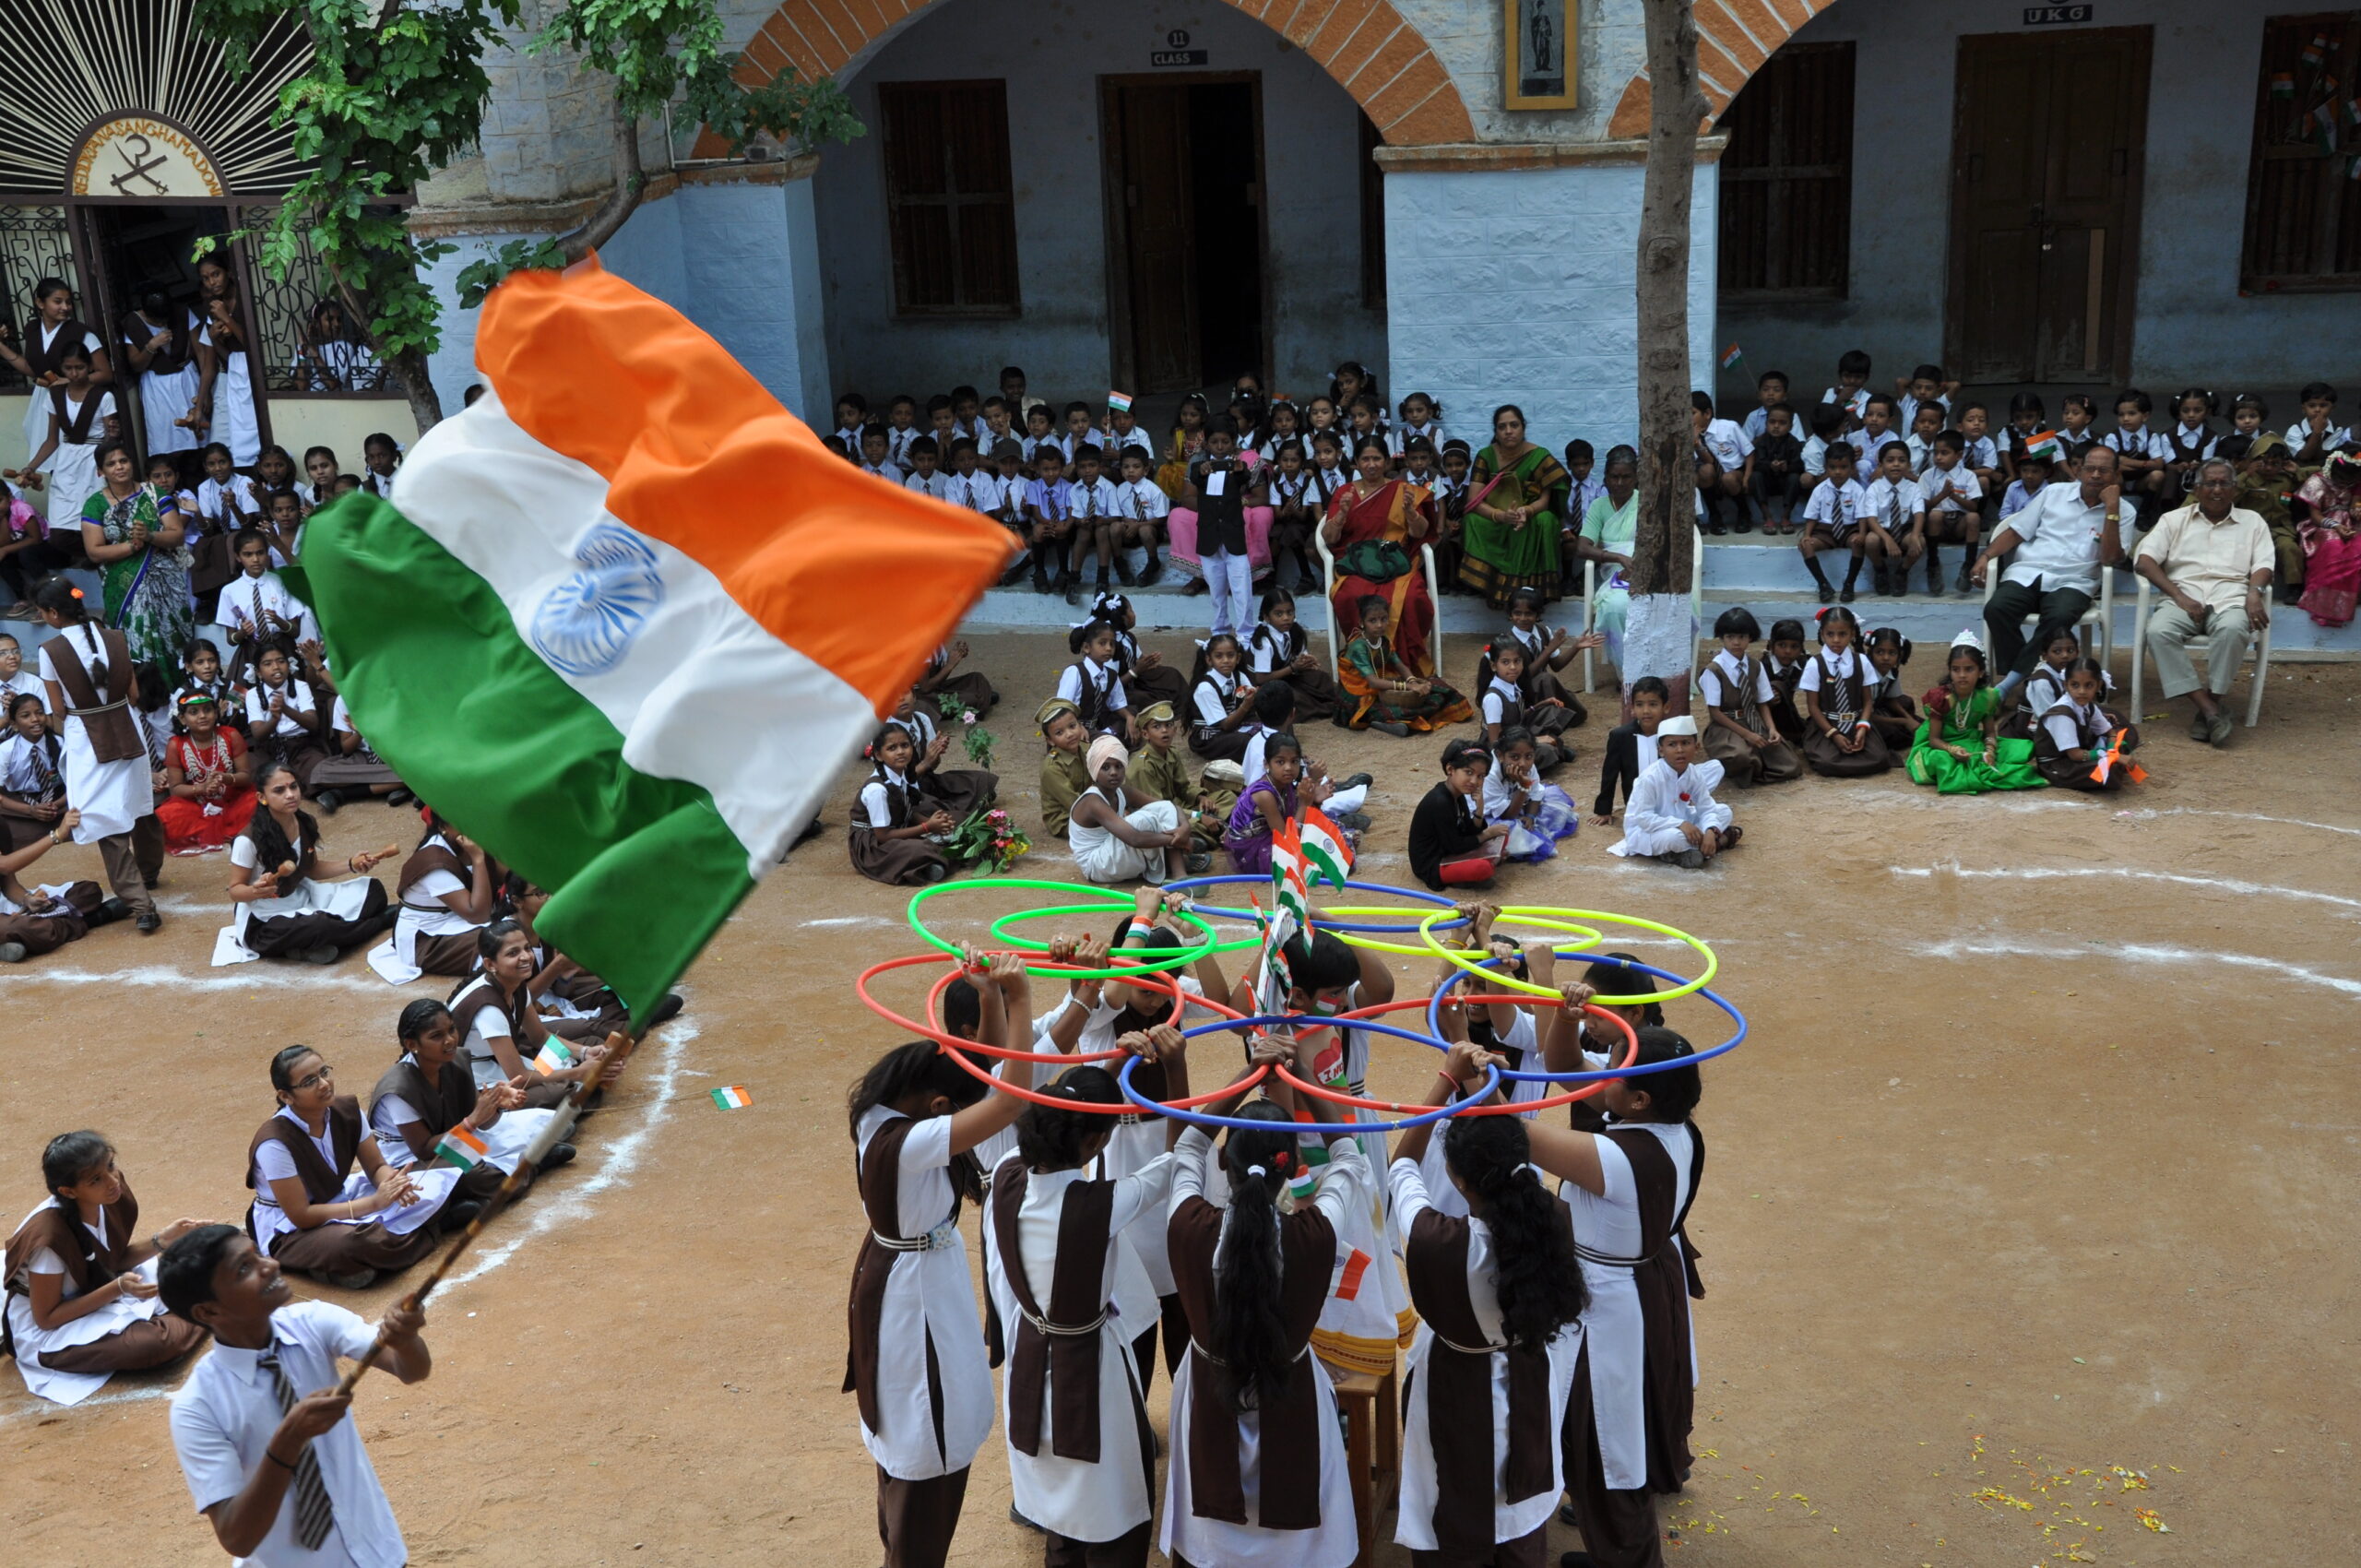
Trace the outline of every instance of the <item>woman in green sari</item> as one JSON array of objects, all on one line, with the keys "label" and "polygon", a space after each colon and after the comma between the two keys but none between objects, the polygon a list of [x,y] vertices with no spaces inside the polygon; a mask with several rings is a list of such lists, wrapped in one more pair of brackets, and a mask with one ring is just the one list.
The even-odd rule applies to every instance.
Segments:
[{"label": "woman in green sari", "polygon": [[1952,794],[2045,788],[2047,782],[2034,766],[2034,742],[1999,737],[2004,702],[1989,682],[1984,650],[1972,630],[1961,634],[1952,646],[1947,667],[1948,685],[1928,695],[1925,717],[1905,762],[1914,781],[1936,787],[1940,794]]},{"label": "woman in green sari", "polygon": [[122,442],[108,442],[95,454],[101,486],[83,504],[81,524],[85,550],[92,564],[102,568],[102,600],[105,624],[123,632],[136,661],[155,664],[169,686],[178,682],[181,657],[196,633],[189,576],[191,554],[184,543],[184,523],[171,496],[137,481],[132,447]]},{"label": "woman in green sari", "polygon": [[1493,442],[1477,454],[1467,481],[1471,500],[1465,512],[1460,583],[1483,595],[1494,609],[1505,609],[1511,592],[1520,588],[1535,588],[1546,600],[1559,597],[1561,584],[1560,534],[1572,476],[1545,447],[1526,442],[1525,415],[1516,405],[1502,405],[1493,412]]}]

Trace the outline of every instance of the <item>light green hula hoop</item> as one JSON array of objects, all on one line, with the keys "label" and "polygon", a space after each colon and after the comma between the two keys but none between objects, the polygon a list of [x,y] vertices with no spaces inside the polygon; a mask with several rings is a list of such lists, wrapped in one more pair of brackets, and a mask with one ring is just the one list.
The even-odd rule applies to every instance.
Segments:
[{"label": "light green hula hoop", "polygon": [[[1004,927],[1036,919],[1045,920],[1071,914],[1097,914],[1118,907],[1112,904],[1077,904],[1006,911],[995,918],[987,931],[992,940],[1016,951],[1041,952],[1049,950],[1049,944],[1011,934]],[[1261,936],[1255,935],[1216,943],[1212,951],[1216,954],[1261,946]],[[1161,955],[1185,950],[1123,947],[1119,952]],[[1204,929],[1211,929],[1193,909],[1187,916]]]},{"label": "light green hula hoop", "polygon": [[[943,892],[977,888],[1027,888],[1086,894],[1102,900],[1100,904],[1074,908],[1113,909],[1136,906],[1133,897],[1090,885],[1060,881],[1024,879],[973,878],[937,883],[918,890],[906,909],[906,921],[925,943],[956,957],[959,945],[933,933],[919,919],[919,908],[930,898]],[[1125,948],[1122,952],[1137,958],[1170,959],[1169,968],[1181,968],[1213,953],[1219,938],[1213,925],[1189,911],[1177,911],[1177,916],[1206,933],[1204,943],[1187,949]],[[1027,973],[1054,976],[1071,980],[1121,979],[1148,966],[1134,964],[1090,970],[1027,966]]]},{"label": "light green hula hoop", "polygon": [[[1633,917],[1601,911],[1545,907],[1509,907],[1502,909],[1501,917],[1579,917],[1650,931],[1680,941],[1703,957],[1706,967],[1700,976],[1673,990],[1625,995],[1596,995],[1591,1001],[1602,1006],[1628,1006],[1664,1002],[1692,994],[1707,986],[1717,972],[1719,960],[1708,945],[1679,929]],[[1537,996],[1558,997],[1559,991],[1488,969],[1462,952],[1442,946],[1430,929],[1437,920],[1454,913],[1446,909],[1420,921],[1419,932],[1430,951],[1489,983]]]},{"label": "light green hula hoop", "polygon": [[[1572,934],[1576,940],[1552,944],[1552,951],[1561,956],[1577,955],[1598,945],[1605,938],[1602,932],[1586,926],[1525,914],[1512,917],[1505,909],[1499,920],[1510,923]],[[1457,919],[1456,910],[1444,908],[1421,920],[1419,933],[1426,938],[1430,945],[1414,945],[1386,942],[1356,933],[1331,932],[1339,941],[1350,945],[1412,957],[1425,957],[1432,955],[1432,935],[1427,929],[1435,918]],[[1331,908],[1323,912],[1337,917],[1363,917],[1417,913],[1417,909],[1404,909],[1393,907],[1358,906]]]}]

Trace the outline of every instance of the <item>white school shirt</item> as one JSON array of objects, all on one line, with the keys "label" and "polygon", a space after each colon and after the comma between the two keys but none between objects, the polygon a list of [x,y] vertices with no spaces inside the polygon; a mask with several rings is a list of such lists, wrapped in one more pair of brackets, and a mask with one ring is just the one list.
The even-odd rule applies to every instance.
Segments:
[{"label": "white school shirt", "polygon": [[0,680],[0,718],[4,718],[6,709],[20,695],[32,695],[46,709],[45,686],[39,677],[21,667],[16,675]]},{"label": "white school shirt", "polygon": [[[1928,512],[1962,512],[1971,508],[1981,500],[1981,482],[1964,459],[1949,470],[1930,466],[1919,477],[1918,485],[1922,505]],[[1959,493],[1939,506],[1936,499],[1949,486]]]},{"label": "white school shirt", "polygon": [[1385,437],[1389,452],[1396,457],[1406,457],[1409,442],[1423,437],[1439,456],[1445,438],[1441,422],[1436,419],[1422,425],[1404,424],[1395,426]]},{"label": "white school shirt", "polygon": [[[315,735],[316,706],[309,687],[304,682],[291,675],[280,689],[287,698],[273,733],[278,736],[301,737]],[[247,692],[245,699],[246,719],[249,725],[264,721],[268,717],[272,690],[259,683]]]},{"label": "white school shirt", "polygon": [[1317,515],[1324,509],[1321,498],[1313,492],[1311,470],[1300,469],[1292,476],[1275,467],[1269,470],[1270,504],[1275,511],[1299,503],[1311,513]]},{"label": "white school shirt", "polygon": [[1254,721],[1244,727],[1244,731],[1249,736],[1248,745],[1240,764],[1246,788],[1266,776],[1266,744],[1268,737],[1275,731]]},{"label": "white school shirt", "polygon": [[976,512],[989,514],[997,512],[1003,502],[1003,487],[996,475],[979,469],[965,476],[955,471],[941,474],[946,487],[940,494],[953,505]]},{"label": "white school shirt", "polygon": [[1839,484],[1832,480],[1815,487],[1808,499],[1805,510],[1806,522],[1827,526],[1841,537],[1857,525],[1857,519],[1869,511],[1868,493],[1857,480],[1847,480]]},{"label": "white school shirt", "polygon": [[1606,487],[1602,478],[1593,477],[1573,481],[1571,486],[1565,517],[1578,520],[1586,518],[1591,503],[1607,495]]},{"label": "white school shirt", "polygon": [[1342,468],[1324,468],[1315,464],[1306,470],[1311,477],[1312,494],[1317,497],[1316,512],[1324,517],[1330,501],[1336,493],[1351,481],[1351,475]]},{"label": "white school shirt", "polygon": [[396,474],[379,475],[373,469],[365,469],[361,477],[362,489],[382,499],[389,499],[398,472],[399,459],[397,456]]},{"label": "white school shirt", "polygon": [[[1010,1446],[1007,1456],[1014,1504],[1025,1517],[1048,1529],[1081,1541],[1111,1541],[1146,1522],[1152,1516],[1154,1476],[1136,1440],[1131,1324],[1109,1314],[1093,1336],[1099,1359],[1098,1419],[1101,1449],[1097,1463],[1060,1457],[1055,1453],[1056,1400],[1045,1395],[1038,1454],[1028,1455]],[[1013,1336],[1022,1318],[1007,1271],[1022,1267],[1035,1299],[1047,1308],[1059,1259],[1059,1231],[1067,1194],[1084,1171],[1029,1172],[1016,1220],[1018,1256],[1002,1254],[998,1225],[985,1225],[987,1281],[1003,1323]],[[1143,1215],[1164,1215],[1175,1162],[1168,1152],[1133,1173],[1114,1178],[1109,1238],[1098,1264],[1100,1302],[1111,1300],[1123,1230]],[[1003,1379],[1003,1408],[1014,1379]]]},{"label": "white school shirt", "polygon": [[1878,466],[1879,455],[1884,445],[1898,441],[1907,445],[1906,435],[1891,428],[1874,435],[1865,427],[1847,433],[1842,438],[1853,445],[1857,453],[1860,471],[1874,472]]},{"label": "white school shirt", "polygon": [[1518,686],[1495,675],[1489,682],[1480,700],[1482,720],[1487,724],[1503,723],[1508,704],[1522,700]]},{"label": "white school shirt", "polygon": [[907,429],[893,426],[889,424],[885,429],[887,450],[887,460],[897,467],[907,469],[908,465],[908,454],[909,445],[923,434],[915,424]]},{"label": "white school shirt", "polygon": [[1914,475],[1897,481],[1880,476],[1866,487],[1864,511],[1890,531],[1907,528],[1913,517],[1922,511],[1918,481]]},{"label": "white school shirt", "polygon": [[1122,506],[1116,485],[1102,474],[1087,485],[1078,481],[1070,481],[1069,512],[1077,518],[1129,515]]},{"label": "white school shirt", "polygon": [[[1743,662],[1723,648],[1716,653],[1701,672],[1699,678],[1700,695],[1710,707],[1720,708],[1737,707],[1738,683],[1743,677]],[[1759,704],[1768,705],[1775,702],[1775,693],[1766,663],[1759,662],[1756,667],[1755,699]]]},{"label": "white school shirt", "polygon": [[[1905,393],[1899,398],[1901,429],[1909,430],[1915,422],[1915,415],[1922,401],[1913,395]],[[1952,404],[1949,396],[1940,396],[1934,400],[1944,410],[1944,427],[1949,428],[1952,423]]]},{"label": "white school shirt", "polygon": [[1850,418],[1857,420],[1865,416],[1870,394],[1865,386],[1846,397],[1838,386],[1825,389],[1820,401],[1828,404],[1842,404]]},{"label": "white school shirt", "polygon": [[97,388],[98,405],[90,419],[86,440],[78,442],[72,440],[67,427],[78,417],[88,398],[78,401],[68,395],[64,398],[65,410],[62,418],[55,413],[56,404],[48,404],[53,419],[58,421],[56,457],[68,448],[92,449],[104,441],[104,421],[108,416],[120,414],[120,410],[111,391],[104,388]]},{"label": "white school shirt", "polygon": [[942,500],[951,500],[952,489],[950,477],[939,468],[933,474],[923,476],[914,471],[906,476],[902,481],[905,488]]},{"label": "white school shirt", "polygon": [[[238,1496],[255,1469],[269,1463],[265,1450],[282,1420],[273,1376],[260,1365],[261,1353],[215,1343],[172,1397],[169,1426],[192,1501],[200,1512]],[[310,1443],[335,1518],[319,1550],[305,1550],[295,1538],[296,1497],[291,1483],[265,1542],[243,1561],[255,1568],[400,1568],[409,1558],[395,1516],[362,1442],[358,1420],[348,1416]],[[339,1379],[338,1357],[358,1360],[374,1344],[375,1327],[341,1306],[321,1301],[298,1301],[275,1312],[270,1318],[272,1345],[280,1369],[298,1397],[334,1386]]]},{"label": "white school shirt", "polygon": [[1120,675],[1120,660],[1109,661],[1102,667],[1086,658],[1066,666],[1061,676],[1055,695],[1080,707],[1084,695],[1082,667],[1088,664],[1092,668],[1094,683],[1105,695],[1101,711],[1109,712],[1129,707],[1128,695]]},{"label": "white school shirt", "polygon": [[1157,457],[1153,440],[1145,430],[1135,424],[1131,432],[1119,434],[1110,429],[1100,432],[1099,442],[1106,465],[1110,468],[1119,466],[1121,453],[1128,449],[1136,449],[1143,453],[1151,470],[1157,466]]},{"label": "white school shirt", "polygon": [[1811,434],[1804,443],[1801,449],[1801,460],[1804,472],[1816,476],[1824,474],[1824,456],[1828,444],[1817,434]]},{"label": "white school shirt", "polygon": [[1117,500],[1113,508],[1118,514],[1142,521],[1153,521],[1168,517],[1170,505],[1169,497],[1151,480],[1144,478],[1134,481],[1128,481],[1115,486]]},{"label": "white school shirt", "polygon": [[1999,448],[1991,436],[1964,437],[1965,447],[1961,466],[1970,469],[1996,469],[1999,461]]},{"label": "white school shirt", "polygon": [[1914,432],[1904,438],[1910,452],[1910,461],[1914,474],[1924,474],[1932,465],[1932,442]]},{"label": "white school shirt", "polygon": [[859,465],[862,471],[882,479],[890,483],[899,485],[905,476],[905,470],[890,457],[873,468],[863,459]]},{"label": "white school shirt", "polygon": [[1234,672],[1226,677],[1217,670],[1209,668],[1191,691],[1195,723],[1202,727],[1212,727],[1221,723],[1233,708],[1241,692],[1250,688],[1242,674]]},{"label": "white school shirt", "polygon": [[[2308,422],[2300,420],[2288,428],[2284,436],[2292,452],[2300,452],[2308,442],[2311,434]],[[2354,441],[2354,429],[2348,426],[2332,425],[2324,442],[2324,450],[2332,451]]]},{"label": "white school shirt", "polygon": [[2042,727],[2061,750],[2085,749],[2084,734],[2098,736],[2094,749],[2103,749],[2114,729],[2111,720],[2099,706],[2083,707],[2067,696],[2061,696],[2044,712]]},{"label": "white school shirt", "polygon": [[299,643],[318,638],[317,624],[310,608],[293,596],[277,572],[267,569],[258,578],[240,575],[219,590],[219,617],[223,624],[249,636],[265,629],[255,620],[257,603],[264,616],[277,618],[267,623],[273,632],[290,632]]},{"label": "white school shirt", "polygon": [[[0,789],[22,795],[38,795],[42,789],[42,773],[45,769],[50,785],[62,790],[64,757],[62,744],[53,763],[46,745],[28,740],[12,730],[0,742]],[[51,737],[50,744],[58,743]]]},{"label": "white school shirt", "polygon": [[867,825],[872,828],[881,828],[892,826],[887,781],[901,789],[908,800],[911,788],[908,777],[880,764],[887,779],[872,778],[863,786],[858,796]]},{"label": "white school shirt", "polygon": [[2137,431],[2127,431],[2118,426],[2100,438],[2100,443],[2126,457],[2170,460],[2174,454],[2169,442],[2160,432],[2144,426]]},{"label": "white school shirt", "polygon": [[1711,419],[1699,439],[1725,472],[1738,471],[1753,449],[1753,443],[1738,424],[1726,419]]},{"label": "white school shirt", "polygon": [[1454,480],[1438,470],[1426,482],[1430,490],[1439,519],[1444,515],[1451,501],[1465,489],[1465,481]]},{"label": "white school shirt", "polygon": [[1273,673],[1290,663],[1294,655],[1288,651],[1294,643],[1266,621],[1259,621],[1247,636],[1247,670],[1255,674]]},{"label": "white school shirt", "polygon": [[1857,722],[1866,723],[1868,719],[1867,707],[1874,698],[1869,688],[1874,685],[1878,676],[1875,670],[1860,653],[1857,645],[1846,647],[1842,653],[1833,653],[1824,645],[1806,657],[1798,691],[1817,693],[1821,690],[1821,670],[1824,661],[1832,676],[1839,681],[1849,682],[1858,680],[1863,685],[1863,710],[1857,715]]}]

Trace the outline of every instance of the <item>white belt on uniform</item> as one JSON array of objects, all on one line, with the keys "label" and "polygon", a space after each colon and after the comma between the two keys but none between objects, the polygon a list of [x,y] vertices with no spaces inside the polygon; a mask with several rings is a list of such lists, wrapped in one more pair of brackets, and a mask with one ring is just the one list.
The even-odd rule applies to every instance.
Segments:
[{"label": "white belt on uniform", "polygon": [[946,1221],[919,1238],[907,1240],[890,1239],[872,1230],[871,1237],[881,1247],[890,1252],[911,1253],[942,1250],[960,1244],[960,1234],[955,1223]]}]

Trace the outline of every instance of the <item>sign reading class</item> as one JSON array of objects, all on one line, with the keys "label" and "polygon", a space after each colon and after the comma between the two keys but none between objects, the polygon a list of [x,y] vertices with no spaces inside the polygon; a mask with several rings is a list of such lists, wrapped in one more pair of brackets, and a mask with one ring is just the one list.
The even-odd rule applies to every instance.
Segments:
[{"label": "sign reading class", "polygon": [[109,198],[222,197],[223,183],[204,151],[184,133],[153,117],[133,114],[112,119],[99,126],[84,143],[75,160],[69,181],[69,193],[75,196]]}]

